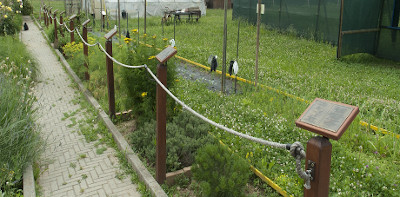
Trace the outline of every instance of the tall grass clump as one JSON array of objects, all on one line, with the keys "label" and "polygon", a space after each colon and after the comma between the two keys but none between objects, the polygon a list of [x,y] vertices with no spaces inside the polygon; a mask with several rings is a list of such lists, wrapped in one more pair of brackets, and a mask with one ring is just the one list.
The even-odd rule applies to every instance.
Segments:
[{"label": "tall grass clump", "polygon": [[22,184],[22,176],[25,168],[30,164],[37,159],[43,147],[43,143],[34,123],[35,113],[33,103],[35,99],[31,92],[31,88],[33,85],[33,78],[35,75],[35,64],[29,60],[29,56],[25,49],[23,44],[11,37],[8,36],[4,37],[0,37],[0,45],[5,47],[0,48],[0,156],[0,195],[9,196],[14,196],[21,192]]}]

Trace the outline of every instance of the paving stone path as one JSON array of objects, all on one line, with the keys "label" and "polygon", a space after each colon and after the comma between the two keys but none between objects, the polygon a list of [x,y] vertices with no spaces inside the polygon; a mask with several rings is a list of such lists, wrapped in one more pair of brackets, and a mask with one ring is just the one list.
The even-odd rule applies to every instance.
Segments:
[{"label": "paving stone path", "polygon": [[[40,175],[39,182],[41,189],[41,196],[52,196],[50,197],[62,196],[141,196],[136,190],[137,186],[131,183],[130,178],[126,176],[123,180],[118,179],[119,167],[118,159],[114,157],[115,151],[109,147],[103,154],[96,154],[95,142],[87,143],[82,135],[78,134],[79,127],[68,127],[72,123],[71,118],[67,119],[63,118],[65,112],[69,114],[80,109],[80,104],[73,104],[72,100],[79,96],[75,89],[71,87],[72,82],[56,57],[35,25],[30,17],[24,17],[24,21],[28,24],[30,30],[22,32],[22,40],[32,54],[37,59],[39,74],[38,79],[39,83],[35,87],[34,92],[38,100],[35,104],[38,109],[38,118],[37,122],[40,126],[43,138],[47,139],[47,143],[45,152],[42,157],[40,162],[42,175]],[[75,115],[76,121],[86,117],[83,110]]]}]

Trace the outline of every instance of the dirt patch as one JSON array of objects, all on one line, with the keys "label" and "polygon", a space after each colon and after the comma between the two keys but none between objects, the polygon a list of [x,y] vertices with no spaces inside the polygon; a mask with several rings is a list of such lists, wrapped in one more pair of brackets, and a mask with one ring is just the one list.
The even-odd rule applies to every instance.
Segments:
[{"label": "dirt patch", "polygon": [[134,120],[129,120],[117,123],[117,125],[116,125],[118,129],[124,137],[126,139],[128,139],[129,134],[133,133],[136,129],[136,120],[132,119]]}]

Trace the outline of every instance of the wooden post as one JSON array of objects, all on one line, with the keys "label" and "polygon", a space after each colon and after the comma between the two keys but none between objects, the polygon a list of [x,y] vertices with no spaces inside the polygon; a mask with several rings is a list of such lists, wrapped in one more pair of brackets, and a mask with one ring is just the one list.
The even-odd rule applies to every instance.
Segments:
[{"label": "wooden post", "polygon": [[49,21],[51,25],[52,23],[51,17],[52,11],[51,13],[52,6],[49,11]]},{"label": "wooden post", "polygon": [[[156,96],[157,100],[156,104],[156,108],[157,114],[156,113],[157,126],[156,143],[157,141],[156,150],[156,179],[159,184],[163,184],[166,178],[166,121],[166,93],[157,83]],[[167,66],[161,62],[157,67],[157,76],[161,83],[166,86],[167,80]]]},{"label": "wooden post", "polygon": [[256,54],[255,71],[255,86],[257,89],[258,77],[258,65],[259,49],[259,41],[260,31],[261,15],[261,0],[258,0],[258,6],[257,23],[257,28],[256,45]]},{"label": "wooden post", "polygon": [[46,16],[47,10],[46,9],[46,5],[44,5],[43,8],[43,19],[45,26],[46,24]]},{"label": "wooden post", "polygon": [[[63,21],[63,16],[62,16],[65,12],[66,11],[62,11],[60,14],[60,24],[64,25],[62,24],[64,24]],[[60,28],[59,32],[60,30],[60,34],[63,38],[64,36],[61,26]]]},{"label": "wooden post", "polygon": [[319,137],[314,137],[309,140],[307,144],[306,161],[306,170],[314,167],[313,178],[310,182],[311,184],[311,189],[304,189],[304,197],[328,197],[329,193],[329,184],[330,174],[331,160],[332,144],[330,143],[328,138],[317,136]]},{"label": "wooden post", "polygon": [[[77,16],[75,14],[73,15],[69,18],[70,22],[70,30],[73,31],[74,29],[74,18]],[[70,34],[71,42],[70,40],[71,43],[74,42],[74,32],[70,32]]]},{"label": "wooden post", "polygon": [[[115,118],[115,100],[114,83],[113,66],[113,62],[107,55],[106,59],[107,75],[108,99],[109,103],[109,114],[110,118]],[[106,38],[106,42],[105,44],[106,48],[106,52],[112,57],[112,37],[117,33],[117,29],[114,29],[108,32],[104,37]]]},{"label": "wooden post", "polygon": [[56,14],[58,10],[55,10],[54,13],[54,41],[53,45],[54,43],[54,48],[58,48],[58,40],[57,27]]},{"label": "wooden post", "polygon": [[[156,95],[156,119],[157,123],[156,144],[156,180],[159,184],[163,184],[166,179],[166,153],[167,155],[166,148],[166,118],[167,114],[166,103],[166,98],[167,94],[160,85],[159,86],[157,82]],[[159,62],[157,69],[157,77],[160,82],[165,86],[167,86],[167,66],[166,62],[177,53],[176,49],[170,46],[159,53],[156,58]]]},{"label": "wooden post", "polygon": [[[83,44],[83,52],[85,57],[84,66],[86,70],[85,73],[85,80],[89,80],[90,78],[90,76],[88,70],[89,70],[88,67],[88,46],[85,44]],[[88,41],[87,36],[87,26],[86,26],[90,21],[90,19],[86,20],[83,24],[82,22],[83,30],[82,36],[84,40],[87,44]]]}]

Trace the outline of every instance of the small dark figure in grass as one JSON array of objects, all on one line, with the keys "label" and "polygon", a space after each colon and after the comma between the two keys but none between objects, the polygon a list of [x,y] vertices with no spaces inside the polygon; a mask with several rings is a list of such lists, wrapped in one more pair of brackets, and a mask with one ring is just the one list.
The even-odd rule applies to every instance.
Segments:
[{"label": "small dark figure in grass", "polygon": [[229,75],[232,75],[233,71],[233,66],[235,61],[231,60],[230,63],[229,70],[228,71]]},{"label": "small dark figure in grass", "polygon": [[29,29],[29,28],[27,24],[25,22],[23,26],[24,26],[24,31],[30,30]]},{"label": "small dark figure in grass", "polygon": [[217,60],[217,56],[214,56],[211,61],[211,68],[210,72],[215,71],[216,71],[216,69],[218,65]]}]

